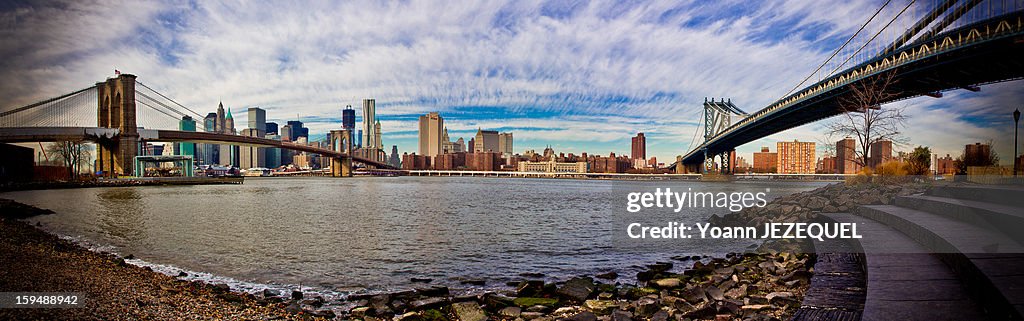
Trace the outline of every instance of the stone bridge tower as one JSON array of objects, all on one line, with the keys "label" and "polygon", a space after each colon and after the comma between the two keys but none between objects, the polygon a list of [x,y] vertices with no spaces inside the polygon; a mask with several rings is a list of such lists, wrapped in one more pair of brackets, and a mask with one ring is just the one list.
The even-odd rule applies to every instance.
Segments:
[{"label": "stone bridge tower", "polygon": [[121,74],[114,78],[109,78],[105,81],[96,83],[98,102],[98,127],[118,129],[119,134],[110,140],[102,140],[98,142],[97,165],[98,169],[108,176],[121,175],[131,176],[136,174],[134,170],[134,159],[138,152],[139,135],[137,128],[136,116],[135,75],[127,74]]}]

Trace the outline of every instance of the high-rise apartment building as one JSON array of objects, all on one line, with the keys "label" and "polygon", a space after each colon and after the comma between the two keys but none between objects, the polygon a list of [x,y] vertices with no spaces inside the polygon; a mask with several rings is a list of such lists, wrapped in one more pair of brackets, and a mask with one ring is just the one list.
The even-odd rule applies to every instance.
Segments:
[{"label": "high-rise apartment building", "polygon": [[811,174],[815,173],[816,162],[815,153],[815,142],[800,142],[795,140],[792,142],[778,142],[777,145],[777,173],[784,174]]},{"label": "high-rise apartment building", "polygon": [[777,153],[770,152],[768,147],[762,147],[760,152],[753,153],[753,162],[752,171],[756,173],[772,173],[776,172],[777,168]]},{"label": "high-rise apartment building", "polygon": [[836,143],[836,170],[837,174],[854,174],[860,171],[860,167],[857,162],[856,157],[856,142],[852,137],[847,137]]},{"label": "high-rise apartment building", "polygon": [[892,152],[892,141],[888,140],[881,140],[875,142],[870,145],[869,167],[873,169],[877,168],[881,165],[893,159]]},{"label": "high-rise apartment building", "polygon": [[375,113],[375,99],[363,99],[363,134],[362,146],[365,148],[377,148],[377,143],[375,140],[376,125],[377,123]]},{"label": "high-rise apartment building", "polygon": [[419,147],[418,151],[419,155],[430,157],[435,157],[440,154],[444,153],[443,145],[446,141],[444,138],[446,130],[444,126],[443,118],[435,111],[419,117],[419,130],[418,139]]}]

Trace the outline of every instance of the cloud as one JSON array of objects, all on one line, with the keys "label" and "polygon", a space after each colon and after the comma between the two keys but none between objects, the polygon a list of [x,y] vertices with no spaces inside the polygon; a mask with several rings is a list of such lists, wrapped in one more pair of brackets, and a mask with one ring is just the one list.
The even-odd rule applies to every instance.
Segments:
[{"label": "cloud", "polygon": [[[139,75],[139,81],[202,113],[212,111],[220,100],[235,110],[238,125],[245,123],[243,109],[256,105],[267,110],[269,120],[305,119],[314,133],[337,128],[341,109],[349,103],[358,109],[363,98],[376,98],[386,143],[398,144],[402,151],[415,151],[416,115],[440,110],[453,134],[468,137],[476,127],[515,131],[517,149],[559,145],[601,154],[628,151],[629,137],[640,131],[648,133],[651,153],[665,160],[685,152],[694,136],[703,97],[728,97],[747,111],[755,111],[782,96],[815,68],[877,9],[878,3],[859,1],[821,5],[819,1],[790,0],[760,3],[744,1],[705,2],[699,1],[510,1],[314,2],[299,4],[251,2],[126,3],[86,2],[16,3],[0,12],[0,74],[6,81],[0,91],[7,109],[88,86],[111,75],[113,68]],[[1019,85],[995,88],[1016,95],[953,97],[952,102],[1019,98]],[[895,1],[866,29],[875,31],[907,3]],[[813,129],[801,127],[772,138],[814,137]],[[895,24],[913,22],[910,14]],[[921,13],[928,8],[916,6],[910,12]],[[991,111],[970,109],[967,114]]]}]

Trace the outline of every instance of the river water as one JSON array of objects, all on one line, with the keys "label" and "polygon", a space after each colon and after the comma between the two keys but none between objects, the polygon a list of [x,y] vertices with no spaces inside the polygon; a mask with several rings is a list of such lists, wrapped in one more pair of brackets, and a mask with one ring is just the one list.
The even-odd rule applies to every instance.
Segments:
[{"label": "river water", "polygon": [[[361,177],[340,179],[320,178],[247,178],[243,185],[166,186],[25,191],[0,194],[4,197],[58,212],[30,219],[47,230],[102,249],[138,258],[134,263],[150,265],[164,272],[175,274],[178,269],[189,271],[192,277],[247,284],[241,288],[254,289],[253,284],[269,284],[286,287],[300,285],[327,291],[388,290],[415,287],[410,278],[429,278],[432,283],[467,289],[461,280],[486,280],[486,287],[500,287],[509,281],[524,279],[523,273],[539,273],[549,280],[564,280],[570,276],[617,271],[625,282],[645,265],[677,255],[712,254],[741,250],[751,242],[718,242],[703,253],[671,253],[618,251],[612,243],[612,215],[624,207],[625,198],[617,191],[652,187],[720,191],[772,190],[771,198],[824,186],[819,182],[756,182],[628,181],[449,177]],[[680,214],[703,217],[728,211],[694,210]]]}]

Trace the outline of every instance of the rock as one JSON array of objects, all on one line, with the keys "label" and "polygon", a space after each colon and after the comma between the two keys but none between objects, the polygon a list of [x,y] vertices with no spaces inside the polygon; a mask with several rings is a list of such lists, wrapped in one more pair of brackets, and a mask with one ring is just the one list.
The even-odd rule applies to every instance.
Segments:
[{"label": "rock", "polygon": [[745,298],[744,299],[745,304],[748,305],[760,305],[767,304],[769,303],[767,299],[763,296],[755,295],[750,295]]},{"label": "rock", "polygon": [[379,294],[369,298],[368,303],[371,308],[373,308],[377,315],[382,315],[389,314],[393,312],[388,305],[390,301],[390,296],[387,294]]},{"label": "rock", "polygon": [[635,314],[639,316],[650,316],[654,313],[660,309],[660,305],[657,299],[650,298],[645,297],[640,299],[635,302]]},{"label": "rock", "polygon": [[295,300],[299,300],[303,298],[303,292],[299,290],[293,290],[291,293],[291,299]]},{"label": "rock", "polygon": [[692,304],[696,304],[708,300],[704,290],[698,287],[689,287],[680,292],[683,299]]},{"label": "rock", "polygon": [[598,294],[597,298],[601,300],[609,300],[613,298],[615,296],[611,293],[607,292],[602,292]]},{"label": "rock", "polygon": [[578,302],[582,302],[589,298],[592,293],[594,292],[597,287],[590,278],[577,277],[569,280],[562,286],[557,289],[556,292],[559,296]]},{"label": "rock", "polygon": [[297,314],[302,312],[301,308],[297,302],[293,302],[285,306],[284,310],[289,313],[293,314]]},{"label": "rock", "polygon": [[328,309],[319,309],[311,312],[310,315],[314,317],[318,317],[326,319],[331,319],[335,318],[335,314],[332,310]]},{"label": "rock", "polygon": [[348,312],[352,315],[357,317],[361,317],[366,316],[371,309],[370,307],[364,307],[357,307]]},{"label": "rock", "polygon": [[741,309],[746,312],[747,311],[759,311],[771,308],[771,305],[762,304],[759,304],[755,305],[745,305],[741,306]]},{"label": "rock", "polygon": [[793,293],[789,292],[772,292],[767,295],[766,298],[769,304],[784,305],[797,302],[795,301]]},{"label": "rock", "polygon": [[705,292],[709,298],[710,298],[716,301],[720,301],[725,299],[724,294],[718,287],[712,286],[708,286],[705,290]]},{"label": "rock", "polygon": [[516,288],[516,292],[517,296],[522,297],[530,297],[535,296],[542,293],[544,289],[544,282],[536,280],[531,280],[529,281],[523,281],[518,284]]},{"label": "rock", "polygon": [[268,298],[277,297],[281,296],[281,292],[277,290],[269,289],[265,289],[262,291],[262,295],[264,298]]},{"label": "rock", "polygon": [[449,291],[448,287],[444,286],[432,286],[424,288],[417,288],[416,291],[419,295],[431,297],[441,296],[448,295]]},{"label": "rock", "polygon": [[621,310],[616,310],[612,312],[611,317],[611,321],[632,321],[633,314],[627,311]]},{"label": "rock", "polygon": [[579,311],[576,307],[568,306],[570,307],[561,307],[552,312],[552,315],[565,315],[574,314]]},{"label": "rock", "polygon": [[419,314],[415,312],[408,312],[406,313],[401,315],[396,318],[396,321],[424,321],[424,318]]},{"label": "rock", "polygon": [[647,268],[651,271],[657,273],[661,273],[665,272],[669,270],[673,267],[673,263],[669,262],[657,262],[654,264],[647,265]]},{"label": "rock", "polygon": [[573,321],[597,321],[597,316],[593,313],[588,311],[584,311],[576,314],[568,318],[568,320]]},{"label": "rock", "polygon": [[217,292],[228,292],[230,291],[230,287],[226,284],[222,283],[219,283],[212,286],[214,291]]},{"label": "rock", "polygon": [[480,279],[465,279],[460,281],[461,284],[474,285],[478,286],[482,286],[486,285],[486,280]]},{"label": "rock", "polygon": [[524,297],[520,297],[513,300],[513,304],[520,307],[527,308],[538,305],[546,307],[552,307],[558,303],[558,300],[553,298],[546,298]]},{"label": "rock", "polygon": [[526,308],[527,313],[528,312],[538,312],[545,313],[551,310],[551,306],[538,305],[534,305]]},{"label": "rock", "polygon": [[619,303],[611,300],[586,300],[584,305],[587,309],[599,315],[608,315],[614,310],[619,308]]},{"label": "rock", "polygon": [[505,296],[493,293],[488,293],[483,296],[483,303],[491,309],[495,310],[510,306],[514,306],[514,299],[510,297]]},{"label": "rock", "polygon": [[410,278],[410,281],[414,283],[428,283],[432,282],[432,279],[428,278],[420,278],[412,277],[414,278]]},{"label": "rock", "polygon": [[179,271],[178,275],[176,276],[181,277],[185,277],[189,276],[189,274],[183,271]]},{"label": "rock", "polygon": [[669,313],[664,310],[660,310],[656,312],[651,316],[650,321],[667,321],[669,317]]},{"label": "rock", "polygon": [[539,312],[523,312],[518,316],[525,320],[531,320],[539,318],[543,316],[543,313]]},{"label": "rock", "polygon": [[602,279],[611,280],[618,278],[618,274],[616,272],[612,271],[612,272],[597,274],[595,277]]},{"label": "rock", "polygon": [[744,284],[738,287],[732,288],[725,292],[725,297],[732,299],[740,299],[746,296],[748,292],[748,286]]},{"label": "rock", "polygon": [[677,278],[667,278],[663,279],[655,280],[654,283],[660,288],[668,289],[675,288],[681,286],[681,280]]},{"label": "rock", "polygon": [[512,318],[516,318],[520,316],[521,312],[522,314],[521,308],[517,307],[505,307],[499,311],[499,314],[504,317]]},{"label": "rock", "polygon": [[447,303],[447,299],[439,297],[432,297],[424,299],[413,301],[409,303],[409,308],[415,311],[422,310],[439,307]]},{"label": "rock", "polygon": [[459,321],[484,321],[488,319],[485,313],[478,303],[474,302],[458,302],[451,305],[453,312]]}]

